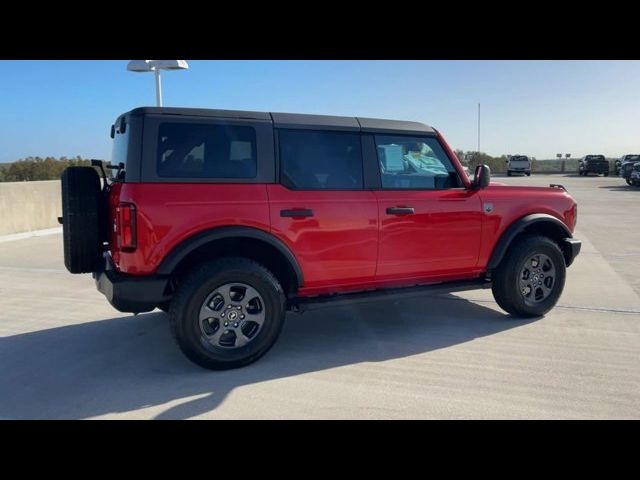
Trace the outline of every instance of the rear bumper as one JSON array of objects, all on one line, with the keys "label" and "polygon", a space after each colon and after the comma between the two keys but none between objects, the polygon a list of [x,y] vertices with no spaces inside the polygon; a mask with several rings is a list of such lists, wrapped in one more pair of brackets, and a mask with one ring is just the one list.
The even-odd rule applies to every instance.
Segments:
[{"label": "rear bumper", "polygon": [[608,173],[609,171],[609,165],[607,164],[593,164],[589,165],[585,165],[584,170],[589,172],[592,173]]},{"label": "rear bumper", "polygon": [[168,283],[168,277],[160,276],[137,276],[120,273],[114,267],[110,256],[106,256],[104,270],[93,273],[97,289],[104,295],[114,308],[122,312],[138,313],[151,311],[161,303],[170,299],[170,295],[165,295],[166,288]]},{"label": "rear bumper", "polygon": [[570,266],[573,262],[575,258],[579,253],[581,249],[582,242],[579,240],[571,238],[566,238],[564,242],[563,248],[566,262],[566,266]]}]

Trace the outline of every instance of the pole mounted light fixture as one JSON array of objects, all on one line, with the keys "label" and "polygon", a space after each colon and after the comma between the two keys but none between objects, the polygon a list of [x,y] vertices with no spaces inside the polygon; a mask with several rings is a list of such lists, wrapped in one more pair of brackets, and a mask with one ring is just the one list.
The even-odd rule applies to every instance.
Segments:
[{"label": "pole mounted light fixture", "polygon": [[154,72],[155,76],[156,90],[156,102],[158,107],[162,107],[162,94],[160,72],[162,70],[185,70],[190,68],[185,60],[131,60],[127,66],[127,70],[138,73]]}]

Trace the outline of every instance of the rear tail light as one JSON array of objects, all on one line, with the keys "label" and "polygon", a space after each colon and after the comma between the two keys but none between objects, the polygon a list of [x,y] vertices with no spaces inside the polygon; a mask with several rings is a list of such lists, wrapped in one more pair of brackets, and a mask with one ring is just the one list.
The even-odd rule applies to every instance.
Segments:
[{"label": "rear tail light", "polygon": [[136,209],[134,204],[128,203],[120,203],[118,210],[119,229],[118,244],[119,249],[126,251],[132,251],[136,249],[137,243],[136,214]]}]

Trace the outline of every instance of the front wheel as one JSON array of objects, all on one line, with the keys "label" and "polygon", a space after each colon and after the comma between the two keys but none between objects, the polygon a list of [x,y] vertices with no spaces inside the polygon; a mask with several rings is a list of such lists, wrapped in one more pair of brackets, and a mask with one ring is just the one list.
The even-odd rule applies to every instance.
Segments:
[{"label": "front wheel", "polygon": [[604,174],[604,177],[608,177],[609,175],[608,171],[607,173],[606,171]]},{"label": "front wheel", "polygon": [[286,311],[284,293],[276,277],[266,268],[254,261],[239,257],[226,257],[208,263],[193,271],[180,285],[171,303],[170,312],[172,330],[180,348],[189,359],[204,368],[220,370],[242,367],[259,359],[272,347],[279,335],[283,325]]},{"label": "front wheel", "polygon": [[634,184],[634,183],[630,178],[626,178],[625,180],[628,185],[633,186]]},{"label": "front wheel", "polygon": [[493,280],[492,289],[495,300],[501,308],[516,317],[531,317],[542,316],[554,307],[563,291],[566,273],[565,259],[558,245],[546,236],[523,236],[514,242],[510,247],[505,257],[493,274]]}]

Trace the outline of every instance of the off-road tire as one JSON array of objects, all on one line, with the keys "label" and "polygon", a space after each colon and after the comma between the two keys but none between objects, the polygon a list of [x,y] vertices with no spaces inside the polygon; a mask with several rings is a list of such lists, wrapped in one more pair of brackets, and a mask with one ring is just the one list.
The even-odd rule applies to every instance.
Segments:
[{"label": "off-road tire", "polygon": [[[542,316],[554,307],[563,291],[566,275],[566,268],[564,256],[556,243],[548,237],[537,235],[527,235],[519,238],[513,242],[500,264],[493,273],[492,289],[495,300],[501,308],[515,317],[528,318]],[[518,278],[525,261],[535,254],[543,254],[549,257],[552,261],[556,270],[556,274],[551,292],[548,297],[539,303],[532,305],[526,303],[518,285]]]},{"label": "off-road tire", "polygon": [[96,271],[101,267],[103,249],[102,244],[106,234],[105,206],[98,173],[93,167],[67,167],[61,175],[63,237],[64,262],[66,267],[71,273],[87,273]]},{"label": "off-road tire", "polygon": [[[241,257],[225,257],[210,262],[194,269],[180,284],[171,302],[169,313],[172,332],[180,348],[189,359],[204,368],[216,370],[225,370],[245,366],[259,359],[271,348],[277,339],[283,326],[286,312],[286,299],[282,288],[276,277],[262,265],[252,260]],[[211,292],[222,285],[235,282],[246,284],[258,291],[264,301],[265,318],[261,328],[256,337],[244,346],[230,349],[212,345],[204,337],[200,326],[199,313],[204,301]]]}]

